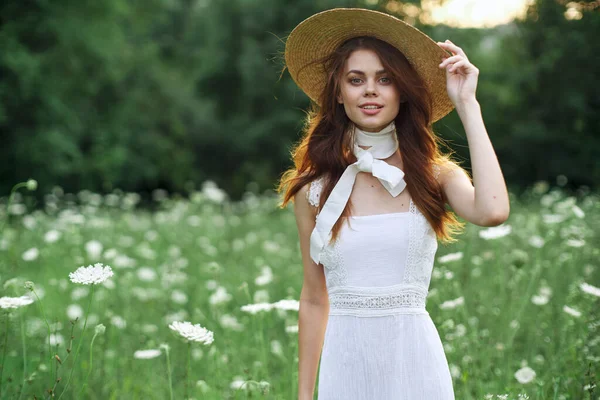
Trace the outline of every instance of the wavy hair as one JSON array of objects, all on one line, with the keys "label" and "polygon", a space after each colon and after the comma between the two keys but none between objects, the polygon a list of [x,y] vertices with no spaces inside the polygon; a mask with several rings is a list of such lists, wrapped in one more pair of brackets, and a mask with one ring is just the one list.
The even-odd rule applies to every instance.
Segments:
[{"label": "wavy hair", "polygon": [[[404,178],[414,203],[432,226],[438,239],[445,243],[457,241],[452,235],[462,233],[465,223],[457,220],[454,213],[444,207],[447,200],[440,185],[434,175],[433,165],[458,165],[450,159],[450,153],[443,155],[438,146],[444,143],[443,139],[433,133],[431,120],[432,110],[432,98],[422,78],[398,49],[384,41],[368,36],[350,38],[325,58],[312,62],[322,64],[327,74],[326,83],[318,104],[312,101],[304,122],[302,137],[291,150],[294,166],[283,173],[276,189],[283,197],[278,207],[284,208],[297,192],[306,184],[321,176],[326,177],[320,198],[319,211],[321,210],[331,192],[348,165],[358,161],[352,150],[351,130],[353,123],[346,115],[343,104],[337,102],[345,63],[352,53],[359,49],[368,49],[376,53],[392,82],[403,96],[403,102],[395,119],[396,132],[403,161]],[[332,228],[332,240],[336,240],[343,223],[350,215],[351,199]]]}]

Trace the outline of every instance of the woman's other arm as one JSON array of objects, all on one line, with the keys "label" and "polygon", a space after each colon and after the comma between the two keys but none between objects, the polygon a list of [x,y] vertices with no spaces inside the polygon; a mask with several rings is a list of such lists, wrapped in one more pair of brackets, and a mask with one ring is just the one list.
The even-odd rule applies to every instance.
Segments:
[{"label": "woman's other arm", "polygon": [[470,152],[473,178],[473,184],[461,168],[445,168],[441,180],[450,205],[457,215],[474,224],[487,227],[500,225],[508,219],[510,210],[509,198],[505,181],[498,160],[487,132],[482,118],[480,104],[474,100],[456,108],[465,128]]},{"label": "woman's other arm", "polygon": [[322,264],[317,265],[311,258],[309,252],[310,236],[315,224],[316,209],[307,201],[308,183],[297,192],[294,198],[294,211],[298,230],[303,268],[303,284],[300,297],[298,344],[299,351],[298,376],[298,400],[312,400],[314,392],[318,368],[329,312],[329,301]]}]

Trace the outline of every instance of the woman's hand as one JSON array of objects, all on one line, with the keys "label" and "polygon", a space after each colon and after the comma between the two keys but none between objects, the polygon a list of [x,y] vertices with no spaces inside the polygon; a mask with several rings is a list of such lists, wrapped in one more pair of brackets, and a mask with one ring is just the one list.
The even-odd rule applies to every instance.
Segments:
[{"label": "woman's hand", "polygon": [[474,101],[479,71],[473,64],[471,64],[463,50],[448,40],[445,42],[436,42],[441,48],[454,54],[449,57],[444,57],[439,67],[446,68],[447,86],[448,96],[455,106],[457,108],[467,103]]}]

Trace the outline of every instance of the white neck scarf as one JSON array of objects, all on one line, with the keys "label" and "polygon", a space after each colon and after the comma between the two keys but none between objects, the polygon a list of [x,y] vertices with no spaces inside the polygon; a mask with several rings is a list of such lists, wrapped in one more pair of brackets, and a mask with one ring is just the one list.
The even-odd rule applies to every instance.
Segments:
[{"label": "white neck scarf", "polygon": [[[310,255],[314,262],[319,264],[321,251],[331,239],[331,232],[334,224],[338,220],[346,205],[351,194],[357,173],[361,171],[370,173],[377,178],[393,197],[397,197],[405,188],[404,171],[381,160],[389,157],[395,153],[398,147],[394,120],[389,125],[379,132],[366,132],[354,127],[354,138],[353,151],[357,159],[355,163],[348,166],[333,189],[317,218],[315,227],[311,234],[310,241]],[[358,146],[372,146],[365,150]]]}]

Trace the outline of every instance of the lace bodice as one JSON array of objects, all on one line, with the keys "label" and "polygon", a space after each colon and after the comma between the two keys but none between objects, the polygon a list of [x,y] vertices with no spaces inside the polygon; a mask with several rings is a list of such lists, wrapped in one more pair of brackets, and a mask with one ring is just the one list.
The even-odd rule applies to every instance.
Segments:
[{"label": "lace bodice", "polygon": [[[329,297],[331,315],[340,314],[371,316],[402,312],[424,313],[435,256],[438,246],[436,235],[428,221],[410,199],[409,211],[403,212],[350,217],[350,225],[344,223],[338,240],[328,244],[323,251],[320,264],[323,265]],[[313,206],[318,207],[324,179],[319,178],[310,184],[307,198]],[[439,177],[439,167],[435,166],[434,175]]]}]

